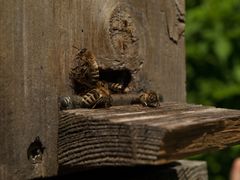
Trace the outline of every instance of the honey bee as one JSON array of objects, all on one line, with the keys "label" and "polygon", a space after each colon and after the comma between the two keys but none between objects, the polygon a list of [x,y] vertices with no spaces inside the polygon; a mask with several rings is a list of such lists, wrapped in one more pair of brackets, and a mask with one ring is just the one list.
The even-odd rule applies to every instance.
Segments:
[{"label": "honey bee", "polygon": [[58,102],[59,100],[59,104],[60,110],[73,109],[74,107],[72,100],[73,99],[69,96],[64,96],[66,97],[61,96],[60,98],[59,96]]},{"label": "honey bee", "polygon": [[112,102],[112,99],[108,88],[106,84],[102,82],[99,81],[97,84],[97,87],[89,91],[89,92],[82,96],[83,107],[90,108],[106,107],[110,107]]},{"label": "honey bee", "polygon": [[108,88],[107,88],[105,84],[103,86],[102,82],[98,82],[97,85],[97,87],[92,89],[83,95],[82,96],[78,95],[68,96],[60,97],[59,100],[59,105],[61,110],[73,109],[78,108],[103,108],[101,107],[107,108],[105,107],[110,107],[112,103],[112,98]]},{"label": "honey bee", "polygon": [[74,80],[75,81],[81,85],[85,86],[88,88],[95,86],[99,80],[99,69],[98,65],[96,61],[96,58],[93,53],[85,48],[81,49],[80,49],[76,56],[74,60],[74,66],[71,70],[70,75],[70,79]]},{"label": "honey bee", "polygon": [[157,94],[153,91],[150,90],[142,93],[141,93],[139,97],[140,103],[144,105],[145,106],[151,107],[155,107],[159,106],[159,99]]},{"label": "honey bee", "polygon": [[119,93],[123,92],[124,88],[124,86],[122,84],[118,83],[108,83],[109,87],[110,90],[114,92]]},{"label": "honey bee", "polygon": [[130,91],[128,87],[126,87],[122,84],[118,83],[108,83],[109,89],[114,93],[128,93]]}]

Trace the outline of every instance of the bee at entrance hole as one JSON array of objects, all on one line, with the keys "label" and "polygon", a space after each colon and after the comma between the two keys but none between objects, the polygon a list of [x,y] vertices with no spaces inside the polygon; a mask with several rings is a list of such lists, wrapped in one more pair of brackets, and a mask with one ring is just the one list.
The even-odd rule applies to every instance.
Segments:
[{"label": "bee at entrance hole", "polygon": [[112,98],[106,83],[100,82],[99,80],[96,87],[90,90],[86,93],[80,96],[80,95],[65,96],[59,97],[59,105],[61,110],[73,109],[78,108],[106,108],[111,106],[112,104]]},{"label": "bee at entrance hole", "polygon": [[151,107],[155,107],[159,106],[159,100],[158,95],[153,91],[150,90],[146,91],[140,94],[139,99],[141,104],[145,106]]},{"label": "bee at entrance hole", "polygon": [[108,83],[109,88],[112,92],[117,93],[122,93],[124,90],[124,86],[122,84],[118,83]]},{"label": "bee at entrance hole", "polygon": [[99,108],[105,107],[103,108],[110,107],[112,103],[112,99],[108,88],[106,83],[100,82],[100,80],[97,84],[97,87],[91,90],[84,95],[82,97],[83,107],[90,108]]},{"label": "bee at entrance hole", "polygon": [[96,58],[93,53],[85,48],[81,49],[80,49],[75,58],[73,68],[71,68],[70,76],[70,80],[71,79],[76,82],[80,84],[79,85],[85,86],[88,88],[90,88],[96,86],[96,85],[99,80],[99,70],[98,65],[96,61]]}]

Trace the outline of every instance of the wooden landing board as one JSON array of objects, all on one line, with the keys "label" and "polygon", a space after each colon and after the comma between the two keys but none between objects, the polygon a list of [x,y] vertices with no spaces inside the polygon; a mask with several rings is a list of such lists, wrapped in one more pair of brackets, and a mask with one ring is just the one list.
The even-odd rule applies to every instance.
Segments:
[{"label": "wooden landing board", "polygon": [[149,108],[138,105],[112,107],[108,109],[79,109],[63,111],[60,118],[59,127],[58,153],[59,165],[60,168],[67,168],[80,167],[82,168],[100,166],[113,166],[151,164],[149,165],[161,164],[209,150],[214,149],[221,149],[229,145],[239,143],[240,141],[240,111],[236,110],[231,110],[195,105],[168,103],[162,103],[159,108]]}]

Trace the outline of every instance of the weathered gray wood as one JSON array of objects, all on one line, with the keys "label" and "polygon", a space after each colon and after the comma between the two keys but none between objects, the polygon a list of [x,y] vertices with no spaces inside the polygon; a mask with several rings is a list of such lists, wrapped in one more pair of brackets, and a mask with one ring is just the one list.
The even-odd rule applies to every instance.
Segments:
[{"label": "weathered gray wood", "polygon": [[72,173],[67,173],[67,174],[47,179],[52,180],[59,179],[57,180],[66,179],[76,180],[79,179],[91,179],[100,178],[104,179],[129,180],[208,180],[207,166],[206,162],[200,161],[196,161],[180,160],[165,165],[153,166],[146,166],[124,167],[106,167],[88,170]]},{"label": "weathered gray wood", "polygon": [[[24,179],[41,176],[50,176],[57,173],[57,131],[58,115],[57,96],[72,94],[69,78],[69,72],[76,50],[71,46],[85,47],[91,50],[96,54],[99,65],[103,68],[129,68],[135,78],[131,85],[136,89],[142,88],[152,89],[163,95],[165,100],[179,101],[185,101],[185,75],[184,42],[183,32],[184,16],[183,0],[173,0],[169,1],[161,0],[124,0],[43,0],[39,1],[31,0],[24,1],[18,0],[0,0],[0,94],[0,142],[1,146],[0,155],[0,167],[5,170],[1,175],[1,179]],[[27,157],[27,149],[38,135],[45,148],[41,163],[33,164]]]},{"label": "weathered gray wood", "polygon": [[98,109],[94,110],[84,109],[68,110],[62,112],[59,124],[58,157],[60,167],[68,168],[77,167],[86,167],[112,165],[114,166],[125,165],[154,164],[160,164],[206,151],[214,149],[222,149],[228,145],[235,144],[240,142],[240,111],[193,105],[170,103],[162,103],[159,108],[146,108],[137,105],[127,106],[118,106],[107,109]]},{"label": "weathered gray wood", "polygon": [[[9,0],[11,1],[0,0],[0,80],[1,84],[0,89],[0,142],[1,146],[0,155],[0,167],[3,167],[4,171],[1,175],[0,179],[27,179],[40,176],[53,175],[57,173],[57,158],[56,153],[58,115],[57,97],[59,93],[64,91],[65,88],[59,88],[60,82],[64,84],[60,70],[64,64],[59,59],[63,56],[56,46],[60,45],[60,41],[55,42],[60,31],[55,26],[53,13],[53,5],[51,1],[21,1]],[[45,148],[41,162],[34,164],[28,159],[27,152],[28,148],[38,135]]]}]

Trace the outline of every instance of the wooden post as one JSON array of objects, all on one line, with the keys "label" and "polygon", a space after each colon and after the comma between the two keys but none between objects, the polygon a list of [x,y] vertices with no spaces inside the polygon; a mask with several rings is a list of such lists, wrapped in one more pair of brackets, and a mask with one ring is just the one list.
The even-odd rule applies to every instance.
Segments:
[{"label": "wooden post", "polygon": [[58,170],[57,163],[58,108],[57,101],[58,96],[72,94],[68,75],[76,50],[71,46],[85,47],[93,51],[96,55],[101,68],[127,69],[132,73],[133,79],[131,86],[136,90],[143,88],[152,89],[163,95],[165,101],[185,102],[185,79],[184,40],[183,36],[184,26],[184,0],[161,0],[157,1],[151,0],[128,0],[124,1],[116,0],[44,0],[40,1],[30,0],[25,1],[7,0],[0,0],[0,80],[1,84],[0,91],[0,142],[1,146],[0,155],[0,179],[28,179],[56,175]]},{"label": "wooden post", "polygon": [[[0,155],[0,167],[1,175],[0,179],[30,179],[35,177],[53,175],[57,174],[57,145],[58,110],[57,101],[58,95],[66,91],[63,85],[65,80],[61,72],[64,71],[64,64],[62,60],[63,55],[58,47],[60,41],[56,42],[57,36],[59,32],[56,26],[53,14],[53,5],[51,1],[16,1],[12,0],[8,1],[0,0],[0,15],[0,80],[1,84],[0,93],[0,142],[1,146]],[[28,149],[38,136],[40,141],[45,148],[41,157],[36,164],[30,159],[35,154],[34,150],[31,150],[32,155],[28,153]]]}]

